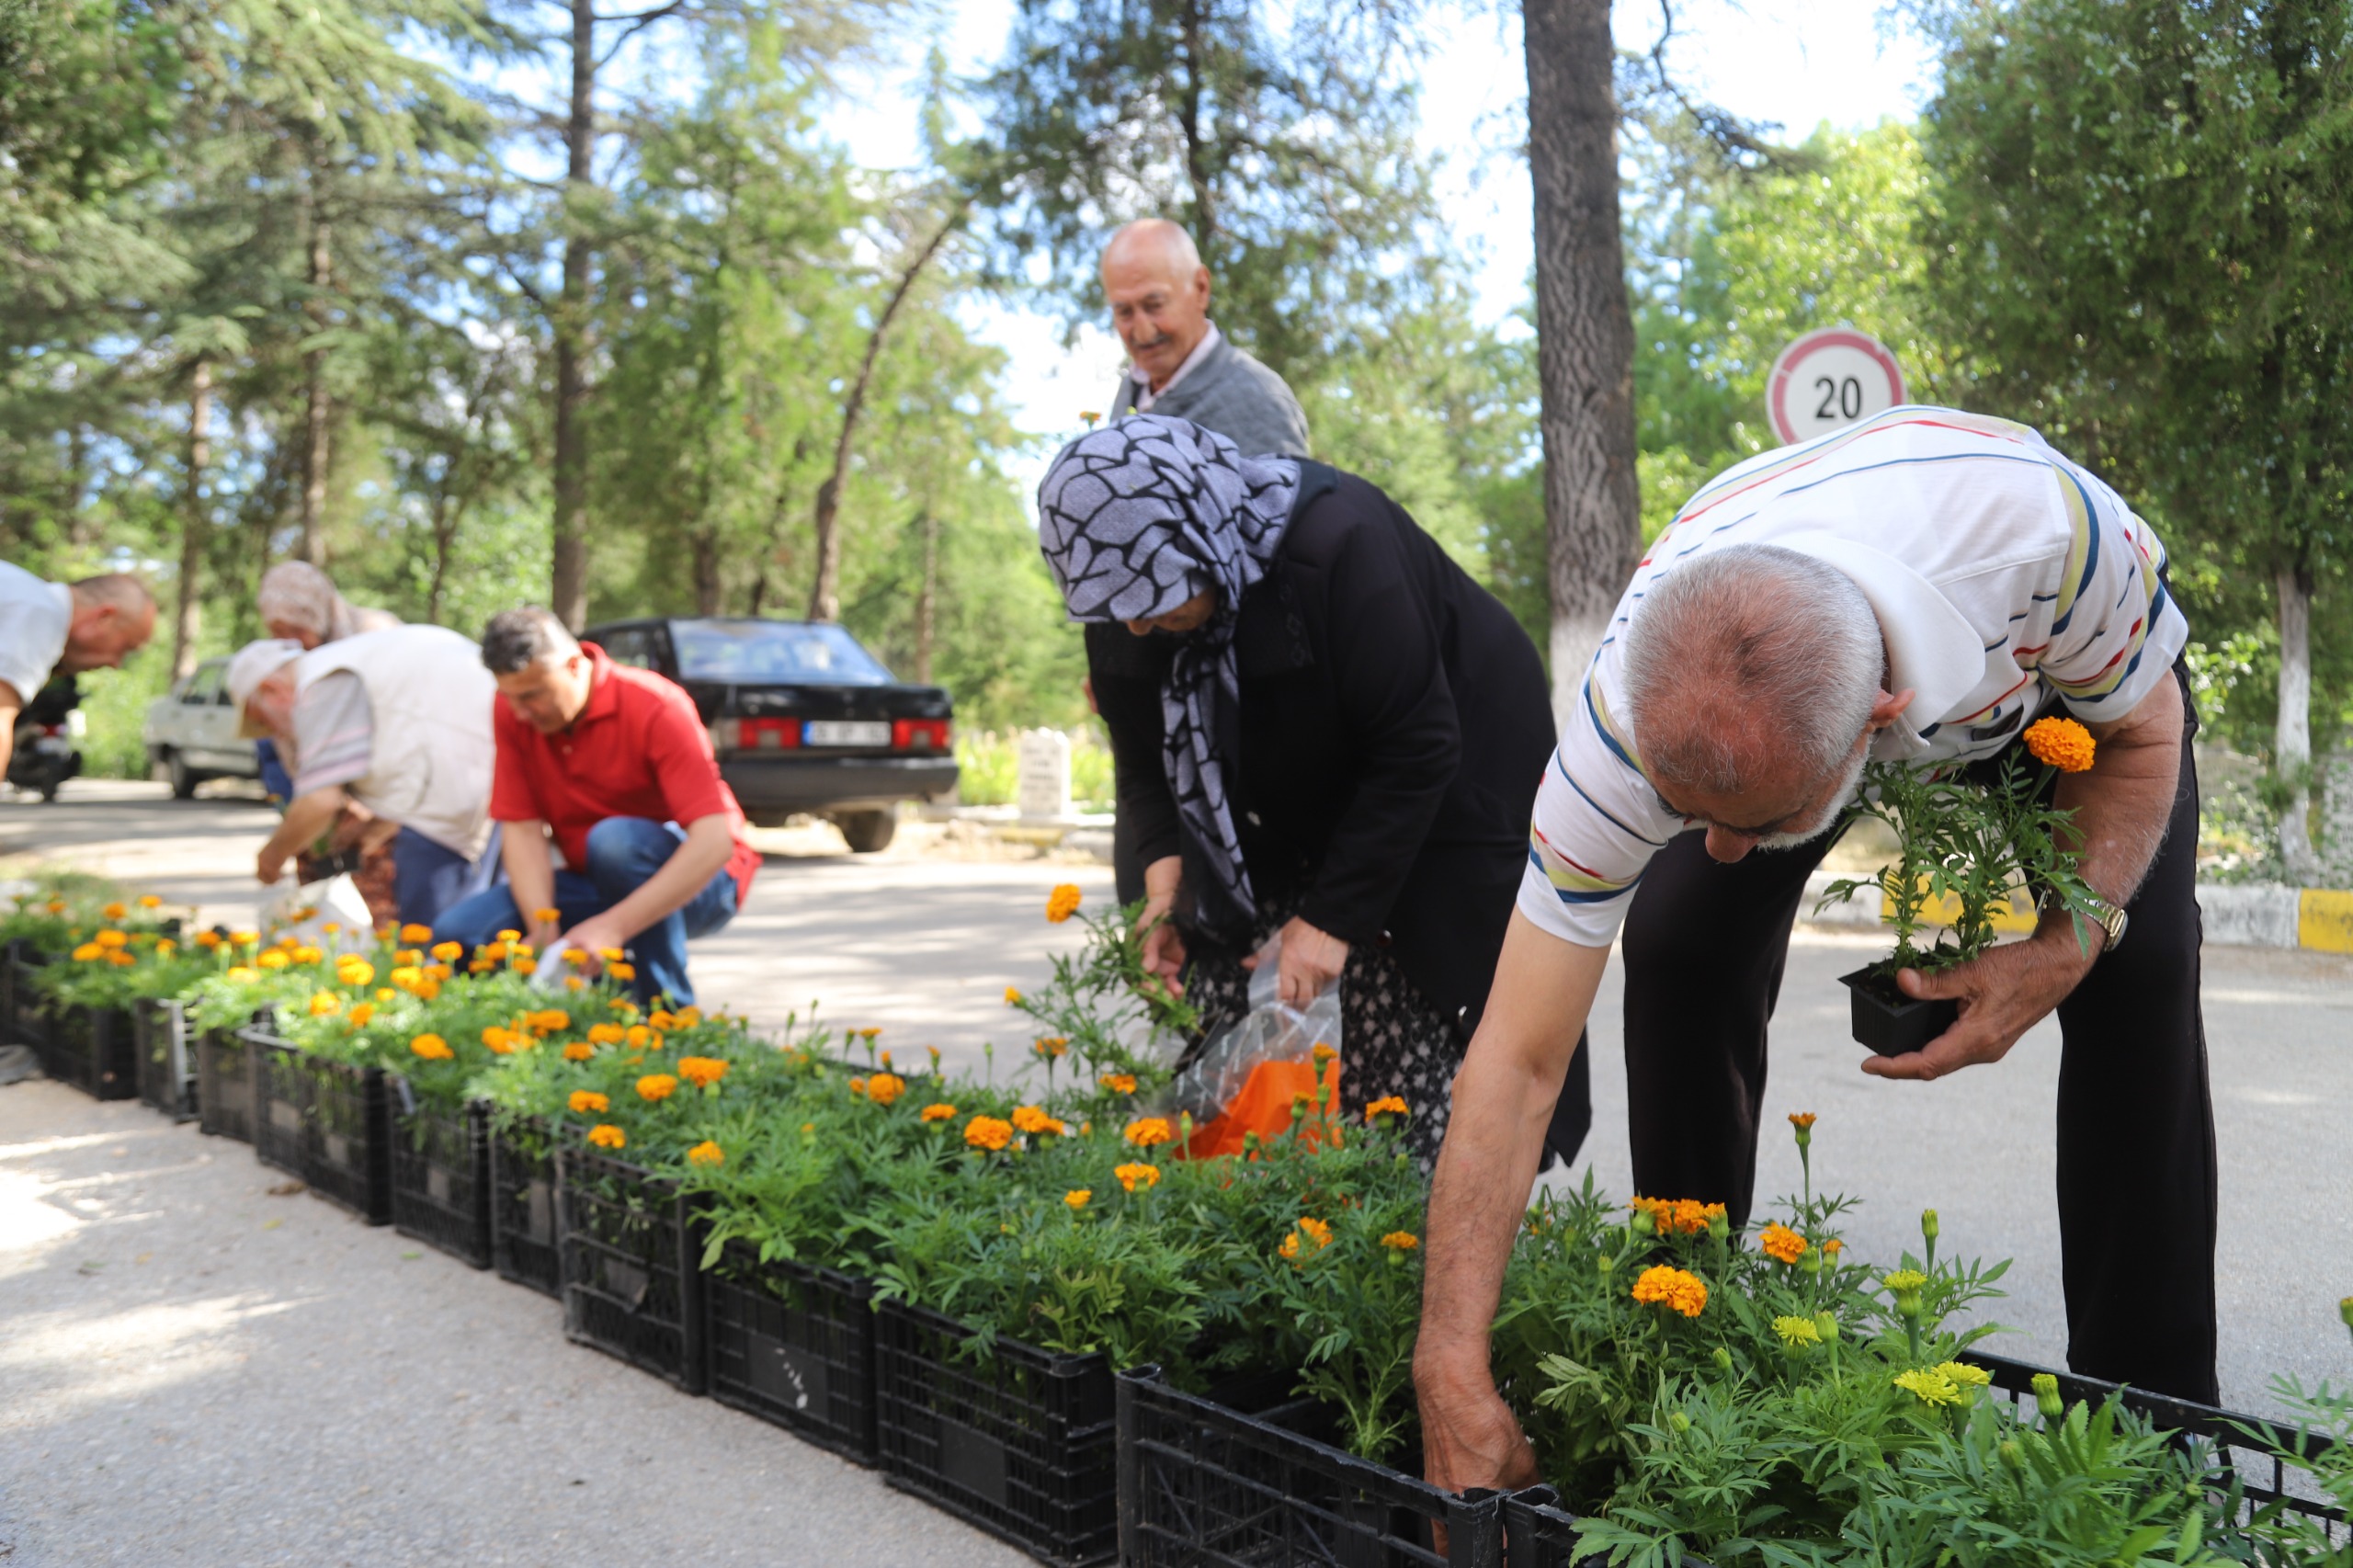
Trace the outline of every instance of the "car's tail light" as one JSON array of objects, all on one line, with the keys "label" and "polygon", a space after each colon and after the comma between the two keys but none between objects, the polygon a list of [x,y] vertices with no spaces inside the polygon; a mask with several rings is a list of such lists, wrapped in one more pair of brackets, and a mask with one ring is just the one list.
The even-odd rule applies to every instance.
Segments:
[{"label": "car's tail light", "polygon": [[801,744],[801,722],[796,719],[761,718],[730,718],[714,721],[710,727],[714,748],[720,752],[767,751],[796,748]]},{"label": "car's tail light", "polygon": [[946,719],[899,719],[892,722],[892,747],[897,750],[917,750],[946,751],[950,747],[951,722]]}]

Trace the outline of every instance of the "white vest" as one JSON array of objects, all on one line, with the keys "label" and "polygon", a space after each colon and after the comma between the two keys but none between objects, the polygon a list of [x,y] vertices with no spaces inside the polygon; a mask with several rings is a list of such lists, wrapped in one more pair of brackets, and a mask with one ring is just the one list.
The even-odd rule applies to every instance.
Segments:
[{"label": "white vest", "polygon": [[344,788],[369,809],[473,860],[483,852],[490,830],[488,812],[495,755],[493,723],[496,683],[481,663],[479,645],[459,633],[438,626],[415,624],[356,635],[324,644],[297,661],[294,678],[299,691],[328,674],[348,671],[361,679],[373,721],[369,771]]}]

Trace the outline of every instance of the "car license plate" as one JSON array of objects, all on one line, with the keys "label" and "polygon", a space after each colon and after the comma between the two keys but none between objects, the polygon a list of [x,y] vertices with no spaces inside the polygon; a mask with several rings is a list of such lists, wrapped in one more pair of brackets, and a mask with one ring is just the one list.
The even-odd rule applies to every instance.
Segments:
[{"label": "car license plate", "polygon": [[803,725],[803,744],[809,746],[855,747],[888,747],[892,742],[892,731],[888,721],[810,721]]}]

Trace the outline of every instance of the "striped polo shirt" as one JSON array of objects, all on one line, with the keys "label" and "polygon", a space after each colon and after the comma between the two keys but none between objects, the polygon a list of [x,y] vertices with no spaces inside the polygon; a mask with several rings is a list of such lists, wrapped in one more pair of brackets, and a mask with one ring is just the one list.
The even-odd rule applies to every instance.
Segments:
[{"label": "striped polo shirt", "polygon": [[2166,557],[2155,533],[2103,483],[2057,453],[2031,427],[1948,409],[1906,404],[1835,434],[1753,458],[1725,472],[1698,492],[1639,563],[1596,656],[1538,794],[1518,908],[1543,929],[1579,945],[1608,946],[1649,859],[1673,835],[1699,825],[1667,812],[1645,777],[1625,694],[1621,637],[1649,587],[1684,561],[1729,543],[1767,543],[1824,560],[1852,579],[1873,608],[1889,654],[1893,690],[1914,689],[1913,704],[1873,741],[1875,757],[1920,761],[1970,760],[1999,752],[2050,701],[2092,722],[2123,717],[2166,675],[2187,642],[2188,624],[2159,577]]}]

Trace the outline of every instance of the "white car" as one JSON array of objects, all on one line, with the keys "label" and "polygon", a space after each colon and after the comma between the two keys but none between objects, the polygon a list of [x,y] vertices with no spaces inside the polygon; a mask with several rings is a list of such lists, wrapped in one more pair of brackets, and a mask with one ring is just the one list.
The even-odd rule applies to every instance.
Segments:
[{"label": "white car", "polygon": [[187,800],[205,779],[223,777],[259,778],[260,768],[253,741],[239,737],[240,716],[225,688],[226,657],[208,660],[150,704],[142,728],[142,739],[153,767],[170,780],[175,797]]}]

